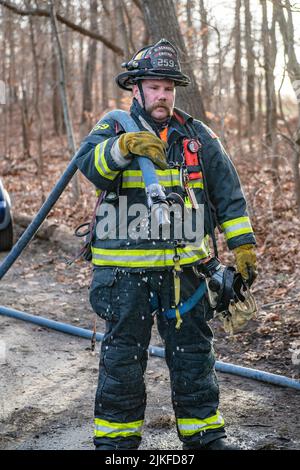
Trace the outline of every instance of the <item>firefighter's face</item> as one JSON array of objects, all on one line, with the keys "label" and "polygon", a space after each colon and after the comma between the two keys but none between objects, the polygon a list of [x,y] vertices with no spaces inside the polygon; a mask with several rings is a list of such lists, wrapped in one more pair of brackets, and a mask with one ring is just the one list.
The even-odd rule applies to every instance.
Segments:
[{"label": "firefighter's face", "polygon": [[[145,106],[146,110],[151,116],[155,120],[159,122],[165,121],[168,117],[172,115],[174,106],[175,98],[175,86],[173,81],[165,79],[160,80],[150,79],[144,79],[142,83],[145,100]],[[139,91],[138,86],[135,84],[133,88],[133,96],[137,99],[142,107],[142,102]]]}]

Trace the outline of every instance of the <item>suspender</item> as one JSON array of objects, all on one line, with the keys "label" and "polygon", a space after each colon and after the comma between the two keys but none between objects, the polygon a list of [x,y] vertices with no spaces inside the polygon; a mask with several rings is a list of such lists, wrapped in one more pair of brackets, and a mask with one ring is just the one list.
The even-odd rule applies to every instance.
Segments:
[{"label": "suspender", "polygon": [[185,125],[189,134],[190,134],[191,138],[199,140],[198,159],[199,165],[201,169],[203,180],[203,186],[205,201],[208,211],[209,223],[209,227],[210,235],[212,239],[215,257],[219,258],[218,257],[218,251],[217,242],[215,234],[215,226],[214,221],[217,226],[216,214],[216,210],[213,204],[210,199],[203,161],[201,151],[202,145],[197,132],[193,124],[191,123],[186,123]]}]

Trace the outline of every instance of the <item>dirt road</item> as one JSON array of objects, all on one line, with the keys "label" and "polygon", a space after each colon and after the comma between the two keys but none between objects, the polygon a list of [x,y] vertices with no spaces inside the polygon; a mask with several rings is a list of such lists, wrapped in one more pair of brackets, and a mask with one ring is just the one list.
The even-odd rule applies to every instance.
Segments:
[{"label": "dirt road", "polygon": [[[93,403],[98,371],[98,343],[96,354],[91,353],[89,341],[43,328],[0,315],[0,372],[1,376],[0,403],[0,449],[92,449],[93,419]],[[57,246],[39,240],[31,243],[21,258],[0,282],[0,304],[31,313],[90,329],[93,325],[93,314],[87,300],[87,289],[90,267],[78,262],[68,269],[63,261],[64,254]],[[233,376],[219,373],[221,393],[221,410],[225,417],[229,440],[239,444],[245,449],[300,449],[299,408],[299,392]],[[146,377],[148,397],[147,413],[144,430],[143,449],[180,449],[181,445],[177,437],[171,403],[168,372],[163,359],[150,356]],[[291,363],[284,332],[288,325],[278,325],[277,333],[282,333],[280,339],[285,348],[280,361],[280,351],[267,355],[270,350],[270,333],[259,333],[258,324],[254,322],[244,334],[230,342],[216,325],[216,347],[218,358],[228,361],[297,377],[300,372]],[[155,329],[150,344],[162,346]],[[103,331],[103,324],[98,320],[98,331]]]}]

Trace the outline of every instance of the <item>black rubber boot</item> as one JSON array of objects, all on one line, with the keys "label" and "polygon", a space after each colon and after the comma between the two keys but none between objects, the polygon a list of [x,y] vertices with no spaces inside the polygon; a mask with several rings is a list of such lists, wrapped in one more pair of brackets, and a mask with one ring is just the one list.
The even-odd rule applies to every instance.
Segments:
[{"label": "black rubber boot", "polygon": [[225,436],[215,439],[208,441],[210,442],[204,443],[200,443],[192,445],[187,444],[183,444],[183,450],[192,450],[196,451],[201,450],[199,451],[206,450],[242,450],[237,446],[232,445],[226,443],[226,436]]},{"label": "black rubber boot", "polygon": [[212,441],[200,448],[199,450],[241,450],[239,447],[226,443],[225,438],[219,438],[219,439]]}]

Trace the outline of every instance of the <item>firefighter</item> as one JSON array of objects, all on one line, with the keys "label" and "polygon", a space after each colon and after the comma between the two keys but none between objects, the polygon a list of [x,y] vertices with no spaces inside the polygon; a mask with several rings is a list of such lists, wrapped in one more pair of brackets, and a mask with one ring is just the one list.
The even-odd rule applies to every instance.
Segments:
[{"label": "firefighter", "polygon": [[101,348],[98,387],[95,400],[95,426],[94,443],[97,450],[136,449],[140,446],[146,403],[146,394],[144,381],[151,330],[154,320],[151,298],[155,295],[158,300],[157,326],[165,347],[178,435],[185,449],[228,449],[223,416],[219,410],[219,389],[214,367],[213,334],[208,322],[214,315],[206,296],[189,312],[181,318],[167,318],[163,313],[177,303],[174,299],[180,282],[180,302],[188,300],[201,282],[194,268],[209,259],[209,227],[206,203],[204,214],[204,237],[200,245],[190,247],[184,240],[131,236],[128,229],[133,219],[129,209],[134,204],[146,204],[145,188],[137,157],[145,156],[154,163],[158,177],[167,194],[176,193],[186,205],[204,205],[203,176],[198,165],[190,169],[195,177],[188,182],[189,190],[182,182],[182,172],[186,165],[183,147],[184,139],[199,139],[204,171],[210,200],[215,212],[214,225],[218,224],[224,233],[229,249],[234,251],[238,270],[250,284],[256,276],[255,238],[247,212],[245,199],[236,170],[216,135],[205,124],[174,107],[176,86],[189,86],[190,80],[181,71],[176,48],[164,38],[157,43],[143,48],[125,65],[126,70],[116,77],[117,86],[132,92],[131,116],[139,128],[140,132],[125,132],[118,122],[104,116],[84,140],[77,158],[77,166],[98,190],[105,191],[105,197],[98,209],[92,244],[93,278],[90,289],[90,301],[93,309],[107,324]]}]

